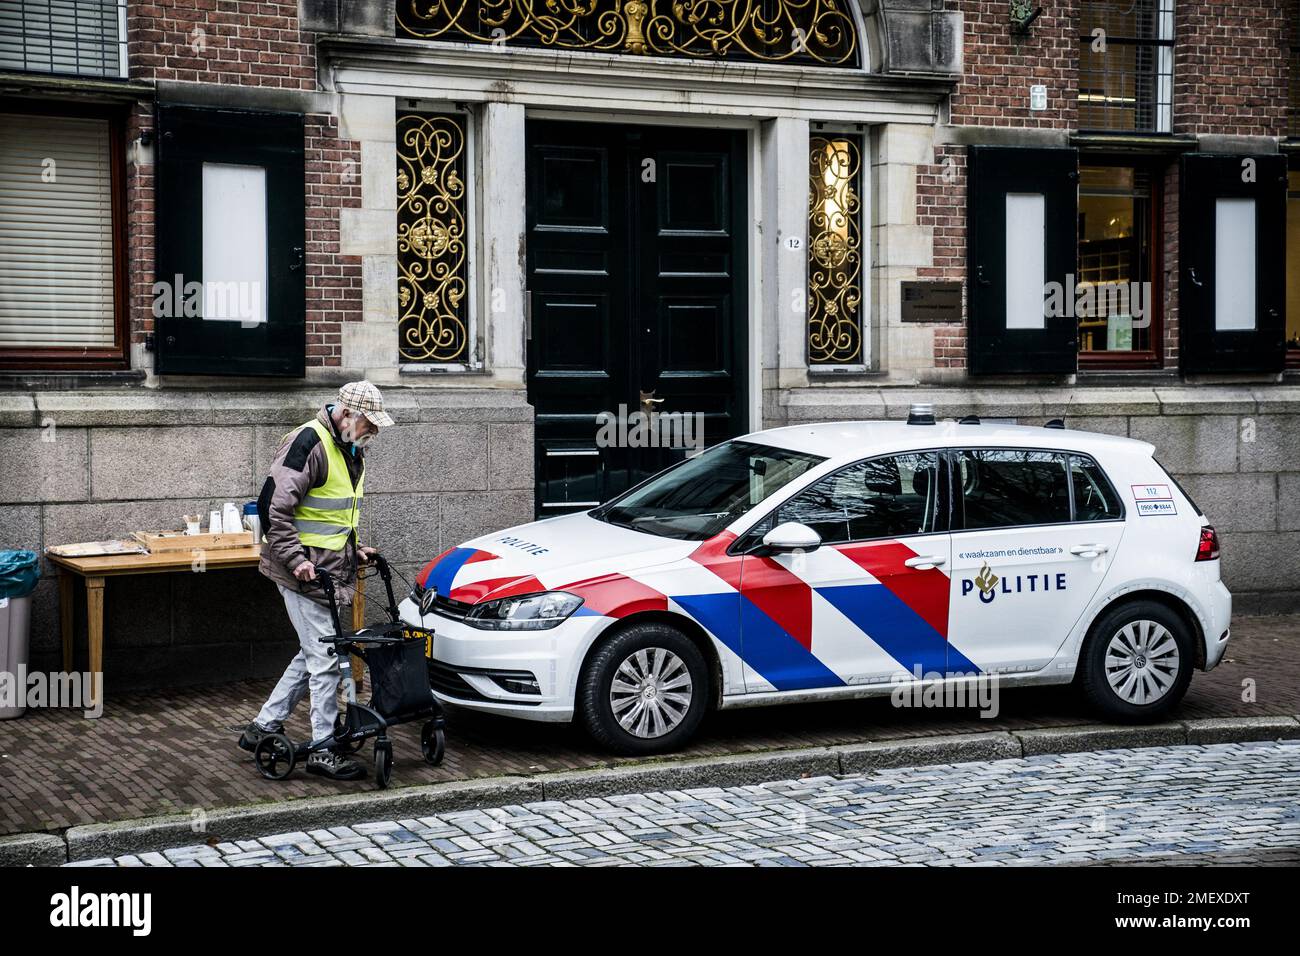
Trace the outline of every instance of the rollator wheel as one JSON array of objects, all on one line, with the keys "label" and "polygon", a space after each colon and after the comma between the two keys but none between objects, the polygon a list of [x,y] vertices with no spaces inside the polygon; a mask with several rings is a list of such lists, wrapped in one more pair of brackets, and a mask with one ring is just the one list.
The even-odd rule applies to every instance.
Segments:
[{"label": "rollator wheel", "polygon": [[421,745],[424,758],[429,765],[437,767],[442,763],[445,752],[445,730],[441,727],[437,726],[435,721],[431,720],[424,723],[421,734]]},{"label": "rollator wheel", "polygon": [[376,740],[374,755],[375,777],[377,787],[384,790],[388,787],[391,775],[393,760],[391,743],[386,740]]},{"label": "rollator wheel", "polygon": [[421,733],[421,747],[424,758],[429,765],[437,767],[442,763],[445,753],[445,743],[446,737],[444,729],[431,720],[424,723]]},{"label": "rollator wheel", "polygon": [[258,771],[264,778],[272,780],[282,780],[287,778],[292,772],[296,763],[295,749],[289,739],[283,734],[274,734],[263,737],[258,743],[254,751],[254,758]]}]

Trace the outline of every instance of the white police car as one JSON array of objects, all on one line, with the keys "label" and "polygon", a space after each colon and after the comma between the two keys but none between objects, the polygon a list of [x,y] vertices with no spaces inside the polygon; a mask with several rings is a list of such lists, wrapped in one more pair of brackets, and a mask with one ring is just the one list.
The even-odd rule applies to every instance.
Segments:
[{"label": "white police car", "polygon": [[669,751],[691,737],[706,709],[887,694],[908,681],[959,681],[972,675],[997,675],[1001,684],[1078,684],[1105,717],[1123,721],[1159,720],[1182,698],[1194,670],[1216,667],[1228,642],[1231,596],[1221,580],[1217,536],[1200,510],[1139,440],[1046,427],[940,422],[920,406],[905,422],[845,422],[775,428],[716,445],[591,511],[544,520],[474,539],[429,561],[401,608],[404,620],[436,629],[429,666],[438,699],[464,707],[533,720],[581,721],[601,744],[626,753]]}]

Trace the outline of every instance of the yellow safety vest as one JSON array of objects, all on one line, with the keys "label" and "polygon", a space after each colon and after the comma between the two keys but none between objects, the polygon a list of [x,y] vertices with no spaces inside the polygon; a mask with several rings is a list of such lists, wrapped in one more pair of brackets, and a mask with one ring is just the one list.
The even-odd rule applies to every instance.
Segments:
[{"label": "yellow safety vest", "polygon": [[343,449],[339,447],[330,431],[317,418],[301,427],[311,427],[316,431],[327,453],[328,470],[324,482],[310,489],[294,511],[294,523],[300,542],[304,545],[340,552],[359,525],[359,509],[363,494],[364,465],[354,491]]}]

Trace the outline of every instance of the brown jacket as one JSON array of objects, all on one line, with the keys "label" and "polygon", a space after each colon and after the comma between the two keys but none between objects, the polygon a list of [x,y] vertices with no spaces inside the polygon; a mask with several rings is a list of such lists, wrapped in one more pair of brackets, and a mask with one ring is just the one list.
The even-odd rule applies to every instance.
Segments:
[{"label": "brown jacket", "polygon": [[[258,500],[265,538],[259,565],[260,572],[275,583],[303,594],[323,605],[329,604],[320,585],[301,582],[293,576],[292,570],[308,559],[318,569],[327,571],[336,582],[336,599],[340,607],[350,605],[357,574],[357,542],[354,534],[340,552],[302,545],[293,523],[293,512],[310,489],[322,483],[328,472],[328,459],[325,447],[315,430],[309,427],[301,427],[285,434],[277,451]],[[344,453],[354,490],[364,471],[364,452],[358,449],[354,455],[350,446],[341,440],[331,418],[333,404],[327,404],[317,414],[316,419],[324,424]]]}]

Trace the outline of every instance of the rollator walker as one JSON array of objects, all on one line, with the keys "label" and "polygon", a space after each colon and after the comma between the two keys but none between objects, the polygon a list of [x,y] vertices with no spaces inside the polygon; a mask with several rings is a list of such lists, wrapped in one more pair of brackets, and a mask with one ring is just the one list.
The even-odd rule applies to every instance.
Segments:
[{"label": "rollator walker", "polygon": [[[342,631],[334,582],[328,572],[318,572],[317,578],[328,599],[335,635],[319,639],[331,646],[326,653],[339,656],[346,706],[332,736],[296,745],[282,732],[262,737],[254,751],[255,764],[263,777],[273,780],[287,779],[299,761],[316,751],[334,748],[351,755],[359,751],[367,739],[374,737],[374,778],[379,789],[388,787],[393,764],[392,745],[386,731],[392,726],[422,720],[421,747],[425,761],[433,767],[441,764],[445,751],[445,720],[442,707],[431,692],[425,651],[435,632],[408,624],[401,620],[394,595],[390,567],[380,554],[371,556],[386,587],[388,621],[351,632]],[[350,658],[355,654],[369,669],[372,694],[369,704],[358,703]]]}]

